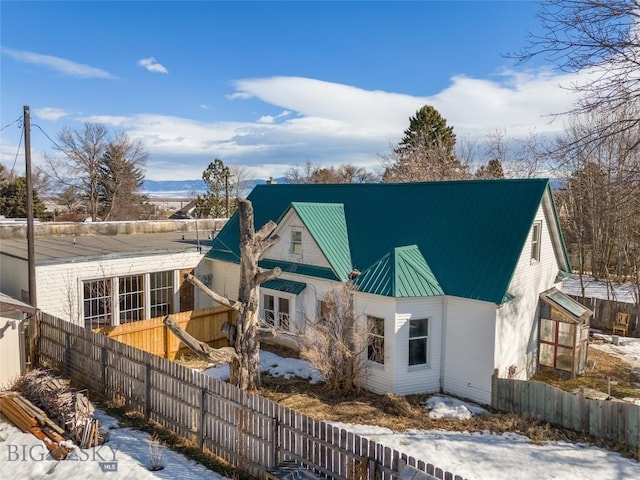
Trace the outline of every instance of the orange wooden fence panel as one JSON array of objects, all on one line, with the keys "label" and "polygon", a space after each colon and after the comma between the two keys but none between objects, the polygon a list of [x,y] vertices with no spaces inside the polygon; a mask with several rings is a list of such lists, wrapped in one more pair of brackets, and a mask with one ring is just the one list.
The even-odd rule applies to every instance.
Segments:
[{"label": "orange wooden fence panel", "polygon": [[[117,341],[159,356],[170,359],[174,359],[180,350],[186,346],[163,324],[164,317],[157,318],[127,323],[122,325],[105,327],[95,330],[96,333],[101,333]],[[198,340],[208,343],[214,347],[221,347],[228,346],[228,342],[221,330],[224,322],[235,323],[235,311],[226,307],[219,306],[205,309],[176,313],[170,315],[181,327]]]}]

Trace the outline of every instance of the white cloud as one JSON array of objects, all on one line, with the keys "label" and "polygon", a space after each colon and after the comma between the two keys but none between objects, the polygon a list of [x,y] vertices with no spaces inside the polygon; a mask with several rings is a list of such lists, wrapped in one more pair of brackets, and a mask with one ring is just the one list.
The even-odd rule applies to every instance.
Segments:
[{"label": "white cloud", "polygon": [[264,115],[260,117],[257,121],[258,123],[262,123],[269,124],[273,123],[278,119],[291,115],[292,112],[288,111],[289,110],[285,110],[282,112],[274,116],[268,115]]},{"label": "white cloud", "polygon": [[21,62],[28,63],[49,68],[65,75],[80,78],[95,78],[114,79],[118,78],[106,71],[98,68],[83,64],[78,63],[59,57],[49,55],[45,55],[27,51],[17,50],[1,47],[2,54]]},{"label": "white cloud", "polygon": [[61,118],[69,115],[69,113],[63,109],[59,108],[51,107],[45,107],[43,108],[39,108],[33,109],[34,115],[38,118],[43,119],[41,120],[56,121]]},{"label": "white cloud", "polygon": [[581,77],[555,76],[543,71],[526,73],[504,72],[489,80],[459,76],[452,78],[450,85],[435,95],[422,97],[390,92],[366,90],[352,86],[299,77],[276,77],[236,81],[237,90],[227,98],[259,100],[284,110],[275,115],[263,115],[253,122],[201,122],[181,117],[145,114],[130,116],[96,116],[85,119],[101,122],[127,131],[130,136],[143,141],[154,160],[148,163],[148,178],[198,178],[210,160],[218,156],[227,163],[248,165],[256,178],[282,175],[289,167],[310,161],[318,165],[353,163],[370,168],[380,165],[379,154],[389,152],[389,146],[400,139],[410,117],[423,105],[430,104],[439,110],[460,137],[482,138],[496,130],[505,131],[508,137],[521,137],[534,131],[539,134],[555,134],[562,129],[562,121],[551,122],[550,113],[568,110],[575,98],[573,94],[557,85],[576,81]]},{"label": "white cloud", "polygon": [[141,66],[151,72],[155,73],[159,73],[168,74],[169,72],[166,67],[156,61],[155,57],[149,57],[147,58],[143,58],[138,61],[138,65]]},{"label": "white cloud", "polygon": [[209,110],[211,108],[208,105],[204,104],[200,104],[199,106],[200,108],[205,110]]},{"label": "white cloud", "polygon": [[243,99],[248,99],[252,98],[251,95],[245,92],[235,92],[235,93],[227,95],[226,94],[226,98],[230,100]]}]

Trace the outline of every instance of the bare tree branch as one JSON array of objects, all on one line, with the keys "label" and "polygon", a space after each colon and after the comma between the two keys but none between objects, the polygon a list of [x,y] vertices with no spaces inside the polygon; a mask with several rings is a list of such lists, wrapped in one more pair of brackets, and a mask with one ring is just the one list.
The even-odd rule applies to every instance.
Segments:
[{"label": "bare tree branch", "polygon": [[210,289],[194,276],[192,274],[186,273],[184,276],[185,280],[189,281],[191,283],[215,301],[220,304],[231,308],[240,312],[242,308],[242,303],[238,301],[233,301],[226,298],[218,294]]}]

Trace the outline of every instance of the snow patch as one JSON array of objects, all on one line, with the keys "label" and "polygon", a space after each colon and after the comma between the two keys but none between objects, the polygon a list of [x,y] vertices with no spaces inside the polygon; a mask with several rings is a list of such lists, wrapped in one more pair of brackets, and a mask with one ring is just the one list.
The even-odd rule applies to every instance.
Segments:
[{"label": "snow patch", "polygon": [[465,402],[455,398],[447,396],[431,396],[425,403],[426,407],[430,410],[427,416],[431,419],[437,419],[446,418],[463,420],[470,419],[472,416],[489,413],[485,409],[473,403]]}]

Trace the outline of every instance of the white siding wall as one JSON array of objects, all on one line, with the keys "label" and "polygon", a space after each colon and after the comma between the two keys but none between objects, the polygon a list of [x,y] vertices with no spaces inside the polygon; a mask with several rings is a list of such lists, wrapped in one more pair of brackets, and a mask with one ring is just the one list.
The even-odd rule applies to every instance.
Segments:
[{"label": "white siding wall", "polygon": [[[311,235],[305,227],[302,221],[297,214],[293,210],[289,210],[278,226],[275,233],[280,236],[280,241],[269,249],[263,257],[269,259],[280,260],[317,266],[330,268],[330,265],[324,255]],[[302,230],[302,254],[297,254],[291,253],[291,232],[293,229]]]},{"label": "white siding wall", "polygon": [[28,266],[26,260],[19,259],[5,255],[0,255],[0,292],[19,300],[25,301],[26,299],[22,297],[22,291],[28,292]]},{"label": "white siding wall", "polygon": [[491,397],[491,377],[494,366],[495,325],[496,311],[495,304],[447,296],[444,300],[445,322],[444,332],[445,338],[443,388],[445,392],[486,404],[490,403]]},{"label": "white siding wall", "polygon": [[[440,390],[441,359],[443,323],[443,296],[414,298],[396,299],[396,306],[393,360],[393,393],[406,394],[429,392],[436,392]],[[428,365],[421,365],[409,366],[409,320],[429,318],[428,329]]]},{"label": "white siding wall", "polygon": [[395,366],[394,364],[396,347],[395,330],[396,321],[395,308],[395,300],[392,298],[362,293],[356,293],[355,309],[364,322],[367,315],[384,319],[385,330],[384,335],[384,364],[366,361],[367,368],[362,387],[376,393],[382,394],[394,391],[393,385],[394,381]]},{"label": "white siding wall", "polygon": [[38,308],[47,313],[83,326],[82,283],[85,280],[140,274],[170,270],[194,268],[202,258],[202,254],[195,252],[179,252],[165,255],[153,255],[124,258],[106,258],[100,261],[80,262],[51,265],[36,266],[37,303]]},{"label": "white siding wall", "polygon": [[[236,300],[239,292],[240,272],[240,266],[239,264],[204,258],[197,267],[198,276],[201,277],[208,274],[212,275],[211,289],[221,295],[232,300]],[[211,298],[204,294],[198,293],[195,299],[195,308],[200,309],[212,307],[215,303]]]},{"label": "white siding wall", "polygon": [[25,353],[24,336],[22,333],[24,323],[22,320],[23,314],[18,312],[13,312],[9,311],[0,313],[0,390],[7,388],[21,375],[25,373],[25,367],[24,363]]},{"label": "white siding wall", "polygon": [[538,331],[537,308],[540,293],[553,287],[559,267],[554,251],[544,210],[541,206],[536,215],[536,221],[542,221],[540,257],[540,261],[531,260],[531,231],[524,246],[508,290],[515,298],[497,310],[496,335],[495,368],[499,369],[499,375],[506,378],[510,366],[515,366],[515,378],[527,379],[536,371],[538,351]]}]

